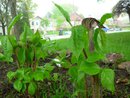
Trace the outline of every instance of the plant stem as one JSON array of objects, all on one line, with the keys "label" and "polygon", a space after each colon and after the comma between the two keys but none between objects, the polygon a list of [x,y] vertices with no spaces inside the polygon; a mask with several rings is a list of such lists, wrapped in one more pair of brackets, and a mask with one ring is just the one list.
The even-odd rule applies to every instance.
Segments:
[{"label": "plant stem", "polygon": [[[86,75],[84,76],[85,82],[85,94],[86,98],[88,98],[88,87],[87,76]],[[83,53],[85,57],[86,60],[88,57],[86,52],[84,48],[83,50]]]},{"label": "plant stem", "polygon": [[98,75],[94,75],[93,77],[92,75],[92,98],[101,98],[101,93],[100,92],[101,88],[100,90],[100,84]]}]

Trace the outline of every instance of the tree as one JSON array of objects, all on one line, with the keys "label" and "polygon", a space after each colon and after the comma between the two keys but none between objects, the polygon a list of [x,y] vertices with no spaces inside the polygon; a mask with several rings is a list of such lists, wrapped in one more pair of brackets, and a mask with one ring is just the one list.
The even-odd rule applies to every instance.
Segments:
[{"label": "tree", "polygon": [[16,0],[18,1],[14,0],[9,0],[10,2],[10,10],[12,18],[13,19],[16,15],[20,13],[21,14],[23,14],[23,17],[21,21],[17,22],[15,26],[14,25],[14,30],[13,31],[16,36],[17,39],[19,39],[20,33],[22,33],[24,26],[25,22],[28,26],[29,24],[29,18],[33,17],[33,13],[35,12],[33,12],[36,7],[36,4],[33,3],[32,0]]},{"label": "tree", "polygon": [[47,27],[49,24],[49,20],[46,18],[42,18],[41,23],[41,24],[43,27]]},{"label": "tree", "polygon": [[130,19],[130,0],[121,0],[113,7],[113,11],[114,15],[115,15],[119,16],[121,13],[127,13],[129,17],[129,21]]},{"label": "tree", "polygon": [[2,27],[3,35],[5,35],[5,31],[7,26],[8,26],[9,12],[9,7],[8,9],[9,5],[9,1],[7,0],[0,0],[0,23],[1,23],[0,27]]}]

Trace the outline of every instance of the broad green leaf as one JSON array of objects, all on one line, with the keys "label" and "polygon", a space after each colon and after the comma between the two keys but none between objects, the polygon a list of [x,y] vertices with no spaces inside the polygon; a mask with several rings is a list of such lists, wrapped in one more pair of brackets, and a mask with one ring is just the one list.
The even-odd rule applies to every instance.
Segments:
[{"label": "broad green leaf", "polygon": [[17,50],[17,54],[18,62],[21,63],[19,64],[23,66],[25,62],[26,56],[25,52],[25,48],[21,47],[18,47]]},{"label": "broad green leaf", "polygon": [[1,44],[2,42],[2,46],[4,53],[3,53],[7,61],[10,61],[11,59],[12,54],[13,52],[13,48],[7,36],[3,36],[5,37],[2,37]]},{"label": "broad green leaf", "polygon": [[101,82],[103,86],[103,87],[112,92],[116,91],[115,90],[114,82],[115,74],[113,70],[111,69],[103,69],[101,73]]},{"label": "broad green leaf", "polygon": [[94,45],[97,50],[101,49],[100,48],[99,43],[99,28],[97,28],[94,33]]},{"label": "broad green leaf", "polygon": [[22,87],[22,82],[20,80],[16,80],[13,85],[15,89],[19,92],[21,91]]},{"label": "broad green leaf", "polygon": [[35,46],[36,46],[40,43],[41,39],[41,36],[38,30],[36,32],[32,37],[32,41]]},{"label": "broad green leaf", "polygon": [[24,25],[24,30],[20,36],[20,40],[23,42],[26,42],[28,37],[31,38],[33,34],[32,30],[31,30],[27,24]]},{"label": "broad green leaf", "polygon": [[10,36],[12,35],[8,36],[10,42],[14,49],[15,48],[17,47],[17,41],[15,36]]},{"label": "broad green leaf", "polygon": [[101,69],[102,68],[98,67],[100,66],[95,63],[90,63],[86,61],[82,62],[80,66],[79,71],[81,71],[89,75],[95,75],[99,73],[100,73]]},{"label": "broad green leaf", "polygon": [[101,17],[100,22],[102,25],[104,24],[106,20],[113,17],[113,14],[111,13],[107,13],[105,14]]},{"label": "broad green leaf", "polygon": [[41,47],[36,47],[35,56],[37,59],[38,60],[41,58],[45,59],[44,58],[44,53],[41,49]]},{"label": "broad green leaf", "polygon": [[81,72],[78,72],[78,75],[77,82],[81,82],[81,80],[85,77],[85,73]]},{"label": "broad green leaf", "polygon": [[100,29],[100,31],[101,43],[101,44],[103,48],[106,44],[106,35],[104,30]]},{"label": "broad green leaf", "polygon": [[92,53],[91,53],[88,55],[87,62],[93,63],[94,62],[101,60],[105,58],[105,55],[102,53],[98,52],[94,52]]},{"label": "broad green leaf", "polygon": [[26,55],[27,59],[26,57],[27,60],[27,62],[28,60],[30,64],[33,63],[34,53],[34,49],[31,47],[30,47],[26,50],[28,54]]},{"label": "broad green leaf", "polygon": [[24,78],[24,83],[30,83],[32,79],[30,75],[26,74],[25,74],[23,78]]},{"label": "broad green leaf", "polygon": [[44,72],[43,72],[36,70],[33,74],[33,78],[37,81],[43,81],[44,77]]},{"label": "broad green leaf", "polygon": [[28,87],[28,92],[30,95],[34,95],[36,91],[37,87],[36,83],[35,82],[31,82]]},{"label": "broad green leaf", "polygon": [[4,61],[5,60],[5,56],[1,53],[0,54],[0,61]]},{"label": "broad green leaf", "polygon": [[16,74],[15,72],[9,71],[7,74],[8,79],[11,80],[12,80],[12,77],[13,79]]},{"label": "broad green leaf", "polygon": [[25,92],[27,87],[26,88],[26,84],[23,84],[22,89],[23,94]]},{"label": "broad green leaf", "polygon": [[94,44],[96,49],[99,50],[101,50],[104,46],[105,48],[106,42],[106,36],[105,31],[100,28],[98,28],[95,30],[94,37]]},{"label": "broad green leaf", "polygon": [[24,78],[25,73],[25,69],[23,68],[19,68],[21,69],[17,69],[16,73],[17,79],[18,77],[20,81],[21,80]]},{"label": "broad green leaf", "polygon": [[78,60],[74,54],[72,54],[71,61],[72,64],[74,64],[78,62]]},{"label": "broad green leaf", "polygon": [[66,11],[59,5],[53,2],[54,4],[59,10],[65,18],[66,20],[70,25],[71,26],[72,26],[71,22],[70,17],[67,11]]},{"label": "broad green leaf", "polygon": [[80,26],[76,26],[72,28],[72,36],[71,37],[73,45],[73,54],[75,57],[76,55],[77,61],[79,57],[83,50],[83,48],[84,48],[89,45],[87,45],[88,40],[86,32],[87,33],[86,27],[85,29],[82,25],[78,25]]},{"label": "broad green leaf", "polygon": [[78,67],[76,66],[71,66],[73,67],[69,68],[68,74],[70,75],[73,81],[76,80],[77,80],[78,74]]},{"label": "broad green leaf", "polygon": [[18,15],[14,17],[10,24],[9,24],[8,28],[7,32],[8,30],[8,35],[10,35],[10,32],[12,28],[16,23],[16,22],[20,20],[20,19],[23,15],[22,14],[18,14]]}]

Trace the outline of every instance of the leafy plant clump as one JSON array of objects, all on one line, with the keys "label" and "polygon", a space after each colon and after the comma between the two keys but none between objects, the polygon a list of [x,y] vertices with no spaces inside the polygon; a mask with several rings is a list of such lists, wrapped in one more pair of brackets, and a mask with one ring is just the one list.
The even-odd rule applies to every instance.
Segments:
[{"label": "leafy plant clump", "polygon": [[7,74],[7,76],[10,82],[13,83],[13,87],[19,92],[25,93],[30,95],[34,95],[36,92],[38,88],[38,83],[39,81],[43,81],[46,79],[50,80],[50,74],[54,68],[55,67],[50,65],[52,64],[46,64],[43,66],[39,66],[39,61],[40,59],[44,59],[47,55],[47,53],[43,51],[44,45],[46,42],[46,40],[42,39],[39,32],[33,33],[27,25],[25,23],[24,30],[20,36],[19,40],[16,40],[16,37],[12,35],[10,35],[10,31],[14,24],[20,19],[22,15],[17,15],[11,23],[8,29],[8,34],[7,36],[3,36],[1,41],[3,50],[3,53],[0,54],[0,59],[1,61],[12,62],[16,62],[17,68],[18,69],[14,72],[15,71],[9,71]]}]

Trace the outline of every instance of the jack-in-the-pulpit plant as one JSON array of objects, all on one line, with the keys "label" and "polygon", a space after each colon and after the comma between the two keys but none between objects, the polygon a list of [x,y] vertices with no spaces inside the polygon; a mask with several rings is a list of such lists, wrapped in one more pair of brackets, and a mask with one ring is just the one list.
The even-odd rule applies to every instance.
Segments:
[{"label": "jack-in-the-pulpit plant", "polygon": [[[106,37],[105,32],[102,28],[106,28],[103,25],[107,19],[112,17],[112,14],[110,13],[103,15],[99,21],[94,18],[87,18],[83,20],[81,25],[73,26],[72,26],[70,18],[68,13],[60,6],[54,3],[55,5],[63,15],[72,28],[71,29],[72,32],[70,40],[72,42],[71,47],[72,56],[71,59],[71,63],[74,65],[70,67],[68,72],[71,77],[71,79],[75,88],[73,96],[78,96],[78,98],[88,98],[88,96],[92,96],[92,98],[101,98],[101,85],[106,89],[112,92],[116,91],[115,90],[114,84],[114,80],[115,74],[113,70],[108,68],[101,68],[98,64],[97,62],[101,60],[105,59],[105,55],[103,51],[103,49],[105,46]],[[88,89],[90,85],[87,84],[91,84],[91,88],[93,89]]]}]

